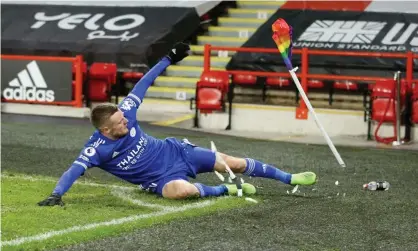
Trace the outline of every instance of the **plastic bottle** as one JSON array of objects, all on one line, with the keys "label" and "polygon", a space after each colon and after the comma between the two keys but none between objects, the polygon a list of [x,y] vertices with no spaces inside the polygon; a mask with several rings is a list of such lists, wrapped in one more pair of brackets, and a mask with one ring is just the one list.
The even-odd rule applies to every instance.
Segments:
[{"label": "plastic bottle", "polygon": [[368,190],[374,191],[377,190],[387,190],[391,187],[390,186],[389,182],[385,181],[381,181],[375,182],[377,181],[372,181],[368,183],[363,185],[363,189]]}]

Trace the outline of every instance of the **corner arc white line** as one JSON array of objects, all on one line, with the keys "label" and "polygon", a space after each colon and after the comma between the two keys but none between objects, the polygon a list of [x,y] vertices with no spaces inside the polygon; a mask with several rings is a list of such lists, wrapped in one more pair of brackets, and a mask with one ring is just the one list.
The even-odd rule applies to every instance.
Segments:
[{"label": "corner arc white line", "polygon": [[2,241],[0,246],[15,246],[31,242],[44,240],[55,236],[62,235],[74,232],[87,230],[96,228],[104,226],[109,226],[122,224],[128,222],[155,217],[166,215],[172,213],[180,212],[192,209],[200,208],[212,205],[216,200],[208,200],[206,201],[200,202],[180,207],[173,209],[168,209],[152,213],[140,215],[135,215],[103,222],[95,223],[84,225],[76,226],[61,230],[53,231],[48,232],[32,236],[23,237],[7,241]]}]

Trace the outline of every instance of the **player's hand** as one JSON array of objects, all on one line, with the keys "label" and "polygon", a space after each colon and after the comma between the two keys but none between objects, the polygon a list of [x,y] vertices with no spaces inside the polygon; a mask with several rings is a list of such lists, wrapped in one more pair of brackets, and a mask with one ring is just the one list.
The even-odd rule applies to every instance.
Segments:
[{"label": "player's hand", "polygon": [[56,206],[54,205],[64,206],[64,202],[62,200],[60,195],[56,194],[51,194],[48,198],[38,203],[39,206]]},{"label": "player's hand", "polygon": [[190,50],[190,46],[188,44],[181,42],[180,43],[176,43],[169,53],[168,56],[171,62],[172,63],[174,64],[182,60],[189,55]]}]

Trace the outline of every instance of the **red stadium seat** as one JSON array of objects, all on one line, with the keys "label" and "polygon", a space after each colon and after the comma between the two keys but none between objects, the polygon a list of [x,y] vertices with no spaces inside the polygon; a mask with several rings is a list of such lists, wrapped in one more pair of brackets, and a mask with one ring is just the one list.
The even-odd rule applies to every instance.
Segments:
[{"label": "red stadium seat", "polygon": [[88,90],[89,98],[91,101],[104,102],[108,101],[109,99],[109,91],[110,93],[109,83],[105,81],[101,80],[91,80],[89,81]]},{"label": "red stadium seat", "polygon": [[418,124],[418,83],[416,83],[412,85],[412,114],[411,119],[413,123]]},{"label": "red stadium seat", "polygon": [[272,77],[268,77],[266,81],[267,86],[271,86],[280,87],[289,86],[290,84],[288,79],[282,78]]},{"label": "red stadium seat", "polygon": [[413,85],[412,83],[412,97],[415,101],[416,100],[418,99],[418,83],[414,83]]},{"label": "red stadium seat", "polygon": [[340,90],[354,91],[358,90],[358,85],[351,81],[337,81],[333,84],[333,88]]},{"label": "red stadium seat", "polygon": [[[196,94],[195,96],[196,106],[194,124],[195,127],[199,127],[199,116],[198,111],[203,114],[211,113],[215,111],[219,111],[224,110],[224,98],[229,89],[229,85],[230,81],[228,72],[224,71],[207,71],[202,73],[199,80],[196,84]],[[192,100],[190,100],[190,106],[192,106]]]},{"label": "red stadium seat", "polygon": [[197,106],[201,113],[210,113],[215,110],[221,110],[222,108],[222,102],[223,97],[222,90],[215,88],[211,88],[201,87],[203,88],[198,88],[197,95]]},{"label": "red stadium seat", "polygon": [[122,78],[127,80],[132,79],[132,72],[125,72],[122,74]]},{"label": "red stadium seat", "polygon": [[[383,123],[390,122],[396,122],[396,117],[395,110],[396,104],[395,100],[396,88],[396,82],[393,80],[387,80],[385,81],[377,81],[373,87],[371,92],[372,106],[372,120],[378,121],[378,122],[382,121]],[[406,86],[405,81],[401,85],[401,106],[403,106],[405,102]]]},{"label": "red stadium seat", "polygon": [[[395,129],[396,121],[396,84],[395,80],[385,80],[383,81],[377,81],[373,87],[371,94],[372,109],[371,113],[371,119],[378,122],[375,132],[375,137],[377,142],[385,143],[387,144],[392,142],[396,140],[396,131],[394,136],[390,137],[383,138],[378,135],[378,131],[383,123],[392,123]],[[400,100],[401,104],[400,115],[401,117],[404,108],[407,86],[404,80],[401,84]]]},{"label": "red stadium seat", "polygon": [[378,98],[372,101],[372,120],[380,122],[381,121],[384,123],[392,122],[396,122],[395,105],[394,99],[384,98]]},{"label": "red stadium seat", "polygon": [[137,72],[125,72],[122,74],[122,78],[126,80],[138,80],[142,78],[144,74],[145,73]]},{"label": "red stadium seat", "polygon": [[230,82],[230,78],[228,72],[224,71],[205,71],[207,72],[203,72],[198,83],[198,86],[205,87],[209,87],[220,88],[222,89],[224,93],[228,91]]},{"label": "red stadium seat", "polygon": [[[396,92],[396,82],[393,80],[386,80],[382,81],[377,81],[372,87],[372,96],[377,97],[393,97],[394,93],[393,94],[394,89]],[[405,81],[401,81],[401,101],[404,101],[407,89],[407,86]]]},{"label": "red stadium seat", "polygon": [[108,63],[96,62],[91,65],[89,70],[88,85],[88,94],[89,100],[94,101],[108,101],[111,91],[111,85],[116,84],[117,70],[117,66],[113,63]]},{"label": "red stadium seat", "polygon": [[90,66],[89,73],[89,78],[92,79],[100,80],[104,80],[112,84],[116,84],[117,68],[116,64],[112,63],[107,63],[95,62]]},{"label": "red stadium seat", "polygon": [[308,88],[323,88],[324,86],[324,85],[323,81],[319,80],[308,80]]},{"label": "red stadium seat", "polygon": [[377,81],[373,87],[371,95],[372,103],[372,120],[385,123],[390,122],[396,122],[395,107],[395,80],[389,80],[387,81]]},{"label": "red stadium seat", "polygon": [[418,124],[418,100],[415,100],[412,104],[412,114],[411,118],[413,123]]},{"label": "red stadium seat", "polygon": [[257,77],[252,75],[246,74],[234,74],[232,78],[232,82],[237,85],[255,85],[257,82]]},{"label": "red stadium seat", "polygon": [[224,71],[207,71],[202,73],[200,80],[196,83],[196,118],[195,125],[197,126],[198,123],[197,118],[198,114],[197,113],[198,109],[202,113],[206,114],[215,111],[224,110],[224,98],[229,89],[230,78],[228,72]]}]

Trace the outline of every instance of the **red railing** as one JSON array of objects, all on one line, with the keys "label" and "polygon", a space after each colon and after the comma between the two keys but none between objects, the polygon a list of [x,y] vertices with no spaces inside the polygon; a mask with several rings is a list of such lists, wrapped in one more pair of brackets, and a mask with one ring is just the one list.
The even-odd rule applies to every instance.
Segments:
[{"label": "red railing", "polygon": [[[13,100],[6,100],[7,102],[20,103],[34,103],[38,104],[59,105],[64,105],[78,107],[82,107],[82,91],[83,75],[82,70],[83,56],[79,55],[75,57],[60,57],[42,56],[20,55],[3,55],[2,53],[1,57],[2,59],[17,60],[30,60],[43,61],[66,62],[72,62],[76,66],[75,77],[75,95],[74,100],[66,102],[64,101],[58,102],[60,101],[48,102],[33,101]],[[70,71],[73,69],[69,69]]]},{"label": "red railing", "polygon": [[[301,55],[300,73],[295,74],[300,78],[301,84],[306,94],[308,91],[307,84],[309,79],[314,79],[321,80],[325,79],[338,80],[349,80],[367,82],[373,82],[394,79],[392,78],[388,78],[364,76],[334,75],[328,74],[309,74],[309,56],[312,55],[335,56],[369,57],[376,58],[398,58],[406,60],[406,78],[404,78],[409,88],[413,82],[418,82],[418,79],[413,79],[413,62],[414,58],[418,58],[418,55],[411,52],[403,53],[386,53],[364,52],[329,51],[316,50],[305,48],[292,50],[292,54]],[[218,46],[213,46],[207,43],[204,48],[204,71],[209,71],[211,65],[210,60],[211,52],[215,50],[218,51],[253,52],[257,53],[280,53],[277,49],[261,48],[232,47]],[[244,74],[256,76],[275,77],[289,77],[289,72],[273,72],[225,70],[230,74]],[[307,108],[305,103],[302,98],[296,113],[296,117],[300,119],[307,119]]]}]

